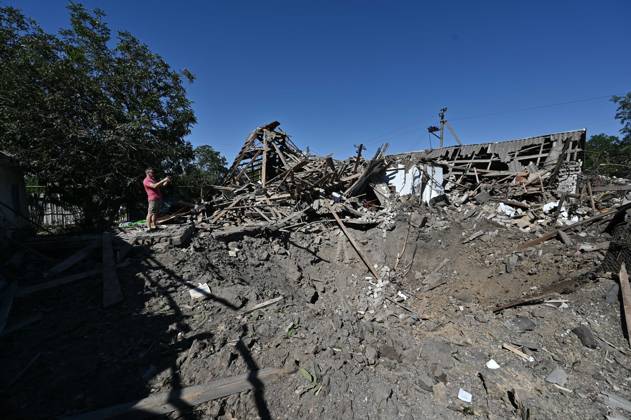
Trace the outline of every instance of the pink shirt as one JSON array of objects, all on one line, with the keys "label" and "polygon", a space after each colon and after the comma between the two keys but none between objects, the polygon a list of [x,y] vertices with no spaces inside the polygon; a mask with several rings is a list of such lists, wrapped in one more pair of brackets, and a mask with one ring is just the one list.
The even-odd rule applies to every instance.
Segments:
[{"label": "pink shirt", "polygon": [[153,179],[148,176],[143,180],[143,185],[147,195],[148,199],[148,201],[154,201],[161,200],[162,196],[161,192],[157,189],[150,186],[150,184],[154,184],[157,182]]}]

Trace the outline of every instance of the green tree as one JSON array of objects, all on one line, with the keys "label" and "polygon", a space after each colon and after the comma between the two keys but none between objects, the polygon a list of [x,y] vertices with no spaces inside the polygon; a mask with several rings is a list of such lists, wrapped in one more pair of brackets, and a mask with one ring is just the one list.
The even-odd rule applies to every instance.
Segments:
[{"label": "green tree", "polygon": [[226,165],[227,163],[225,157],[208,145],[203,145],[194,148],[194,159],[188,166],[186,170],[186,174],[181,178],[180,182],[190,187],[192,191],[199,192],[198,196],[195,192],[193,196],[204,198],[209,198],[212,192],[209,186],[218,184],[227,171]]},{"label": "green tree", "polygon": [[624,96],[615,96],[611,99],[618,105],[615,117],[622,125],[620,131],[622,138],[604,134],[598,134],[591,137],[586,145],[586,151],[585,168],[589,173],[628,178],[631,178],[631,92]]},{"label": "green tree", "polygon": [[617,136],[611,136],[603,133],[591,136],[586,145],[586,151],[585,166],[588,172],[591,172],[595,174],[612,175],[616,172],[616,166],[606,166],[615,159],[617,146],[619,139]]},{"label": "green tree", "polygon": [[627,145],[631,144],[631,91],[624,96],[614,96],[612,99],[618,106],[615,118],[619,120],[622,125],[620,132],[623,136],[622,140]]},{"label": "green tree", "polygon": [[16,9],[8,7],[0,8],[0,147],[16,155],[29,173],[35,176],[50,192],[60,196],[64,203],[82,208],[86,224],[101,225],[112,221],[120,205],[143,201],[140,183],[145,167],[152,166],[174,175],[182,172],[193,156],[191,145],[184,138],[196,120],[183,85],[183,79],[193,80],[189,71],[176,72],[160,57],[128,32],[120,32],[114,42],[101,10],[88,11],[81,4],[69,3],[70,27],[55,35],[46,33],[33,21]]}]

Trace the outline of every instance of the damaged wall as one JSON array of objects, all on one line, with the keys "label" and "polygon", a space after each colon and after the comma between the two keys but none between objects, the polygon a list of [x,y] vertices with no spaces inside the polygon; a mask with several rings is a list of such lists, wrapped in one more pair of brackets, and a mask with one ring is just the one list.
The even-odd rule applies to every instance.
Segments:
[{"label": "damaged wall", "polygon": [[[400,171],[402,167],[407,174],[417,166],[430,164],[444,169],[446,179],[458,185],[477,185],[494,182],[515,182],[518,177],[532,181],[533,176],[540,178],[549,186],[553,184],[558,192],[571,193],[576,192],[578,176],[581,172],[587,131],[583,129],[508,141],[447,147],[392,156],[390,170]],[[394,188],[401,189],[400,195],[412,193],[394,176],[391,181]],[[531,192],[524,186],[525,193]]]}]

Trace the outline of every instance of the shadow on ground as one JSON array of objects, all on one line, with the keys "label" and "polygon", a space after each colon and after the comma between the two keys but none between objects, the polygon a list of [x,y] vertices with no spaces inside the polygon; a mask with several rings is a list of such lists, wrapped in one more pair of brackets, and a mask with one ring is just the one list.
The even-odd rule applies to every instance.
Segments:
[{"label": "shadow on ground", "polygon": [[[14,302],[10,319],[22,319],[37,313],[43,314],[40,321],[6,336],[0,337],[0,364],[3,373],[0,377],[0,410],[3,418],[47,418],[81,413],[137,400],[156,392],[170,390],[169,401],[180,418],[192,419],[200,416],[181,396],[181,387],[200,384],[183,383],[178,366],[178,357],[189,349],[194,341],[212,338],[213,334],[208,332],[195,334],[172,294],[181,289],[181,283],[189,283],[170,267],[163,266],[155,259],[150,250],[141,248],[134,251],[131,265],[117,270],[125,298],[123,302],[107,309],[102,308],[102,285],[99,276],[19,299]],[[271,418],[264,396],[263,383],[256,378],[257,364],[246,346],[240,340],[235,347],[250,372],[248,379],[252,385],[257,409],[261,418]],[[231,311],[240,309],[232,302],[211,294],[207,298]],[[148,305],[150,299],[160,294],[168,304],[158,307]],[[165,380],[157,385],[160,389],[150,389],[150,380],[160,373]],[[159,269],[168,281],[158,282],[148,273]],[[146,413],[135,411],[129,418],[146,417]]]}]

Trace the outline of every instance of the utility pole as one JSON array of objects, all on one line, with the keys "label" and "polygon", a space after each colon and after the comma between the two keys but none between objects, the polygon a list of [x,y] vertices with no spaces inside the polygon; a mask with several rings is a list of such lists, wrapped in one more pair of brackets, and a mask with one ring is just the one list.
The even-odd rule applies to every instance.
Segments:
[{"label": "utility pole", "polygon": [[[439,110],[440,127],[432,126],[428,127],[427,130],[429,134],[433,135],[439,139],[439,147],[442,148],[444,144],[444,131],[446,126],[449,131],[459,145],[463,145],[461,141],[454,129],[445,117],[445,115],[448,107],[444,107]],[[439,131],[439,135],[435,134]]]}]

